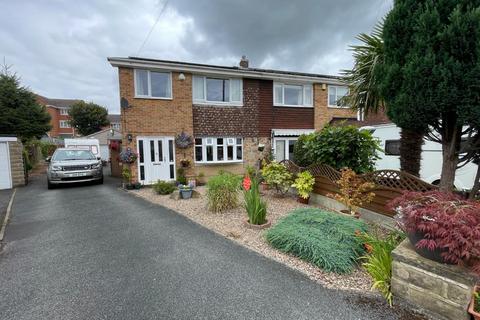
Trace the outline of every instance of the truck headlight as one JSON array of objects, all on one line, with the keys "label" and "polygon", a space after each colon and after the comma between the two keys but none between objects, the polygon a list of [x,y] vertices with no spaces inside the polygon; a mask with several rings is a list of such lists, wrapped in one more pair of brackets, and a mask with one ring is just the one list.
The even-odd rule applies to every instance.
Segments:
[{"label": "truck headlight", "polygon": [[52,164],[51,169],[54,171],[62,171],[62,167],[61,166],[53,165]]}]

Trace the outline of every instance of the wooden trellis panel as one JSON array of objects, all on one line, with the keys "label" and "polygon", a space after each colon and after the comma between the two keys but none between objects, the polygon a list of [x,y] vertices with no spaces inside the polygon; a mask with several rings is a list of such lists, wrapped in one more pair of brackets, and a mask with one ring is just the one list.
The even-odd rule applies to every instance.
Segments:
[{"label": "wooden trellis panel", "polygon": [[[394,212],[387,209],[386,204],[391,200],[399,196],[405,191],[426,191],[438,189],[438,187],[430,184],[410,174],[395,170],[380,170],[364,174],[359,176],[365,181],[375,183],[375,188],[371,191],[375,193],[375,197],[371,203],[365,206],[365,208],[388,216],[393,216]],[[339,192],[337,181],[341,178],[341,173],[337,170],[327,165],[321,164],[316,164],[305,168],[299,166],[288,160],[281,161],[288,169],[292,173],[298,173],[307,170],[315,177],[315,183],[313,192],[325,196]]]}]

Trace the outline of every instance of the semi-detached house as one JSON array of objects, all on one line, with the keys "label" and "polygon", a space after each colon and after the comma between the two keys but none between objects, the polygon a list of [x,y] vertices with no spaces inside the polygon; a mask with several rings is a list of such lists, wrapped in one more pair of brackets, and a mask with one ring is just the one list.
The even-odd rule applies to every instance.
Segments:
[{"label": "semi-detached house", "polygon": [[[357,120],[357,113],[341,106],[337,101],[348,92],[336,76],[252,68],[248,67],[248,60],[243,57],[238,67],[231,67],[131,57],[123,58],[111,57],[107,60],[118,69],[121,106],[121,122],[124,147],[129,147],[139,153],[136,168],[132,172],[134,179],[147,184],[160,180],[174,179],[181,160],[186,159],[192,164],[186,169],[187,175],[197,175],[202,172],[207,178],[222,170],[238,173],[244,172],[246,166],[256,166],[260,160],[272,153],[277,160],[292,159],[294,144],[299,135],[320,129],[330,122],[342,119]],[[174,138],[183,132],[192,137],[194,142],[190,148],[181,149],[176,146]]]}]

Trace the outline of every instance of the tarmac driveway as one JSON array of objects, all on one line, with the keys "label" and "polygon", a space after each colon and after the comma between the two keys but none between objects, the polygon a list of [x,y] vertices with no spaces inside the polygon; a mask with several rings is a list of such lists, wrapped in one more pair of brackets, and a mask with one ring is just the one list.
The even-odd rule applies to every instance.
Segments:
[{"label": "tarmac driveway", "polygon": [[301,274],[244,248],[208,230],[173,212],[118,190],[114,179],[106,179],[106,185],[69,187],[47,191],[45,176],[39,176],[27,187],[18,189],[0,260],[0,319],[296,319],[413,319],[408,313],[386,307],[381,301],[324,288]]}]

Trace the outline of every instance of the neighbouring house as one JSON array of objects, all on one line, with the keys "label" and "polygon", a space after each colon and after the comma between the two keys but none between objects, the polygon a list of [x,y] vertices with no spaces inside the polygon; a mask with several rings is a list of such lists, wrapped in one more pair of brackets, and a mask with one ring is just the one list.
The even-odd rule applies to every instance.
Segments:
[{"label": "neighbouring house", "polygon": [[[129,147],[139,153],[136,168],[132,170],[133,178],[146,184],[161,180],[176,179],[176,170],[183,164],[190,162],[185,174],[192,176],[202,173],[207,177],[216,174],[220,169],[241,174],[247,166],[257,166],[260,160],[272,154],[276,160],[293,159],[293,147],[300,134],[317,131],[336,119],[358,121],[357,113],[339,103],[348,90],[336,76],[254,68],[249,67],[248,60],[243,56],[239,66],[231,67],[131,57],[123,58],[111,57],[107,59],[113,67],[118,67],[123,141],[123,147]],[[186,149],[179,148],[175,141],[182,132],[193,138],[193,145]]]},{"label": "neighbouring house", "polygon": [[111,141],[121,141],[122,137],[121,132],[118,131],[112,128],[107,128],[92,134],[83,137],[85,138],[92,139],[98,139],[100,147],[100,154],[101,158],[105,161],[110,161],[111,156],[109,147]]},{"label": "neighbouring house", "polygon": [[4,189],[8,189],[26,184],[23,156],[23,145],[20,140],[15,137],[0,137],[0,190]]},{"label": "neighbouring house", "polygon": [[75,130],[71,126],[69,122],[70,118],[68,112],[71,106],[75,103],[81,101],[77,99],[53,99],[47,98],[37,94],[37,102],[42,105],[46,106],[47,111],[51,117],[50,125],[51,123],[52,129],[48,132],[48,136],[54,138],[71,138],[75,136]]},{"label": "neighbouring house", "polygon": [[120,114],[108,114],[108,119],[110,123],[111,124],[107,127],[113,129],[119,132],[121,132],[121,118]]}]

